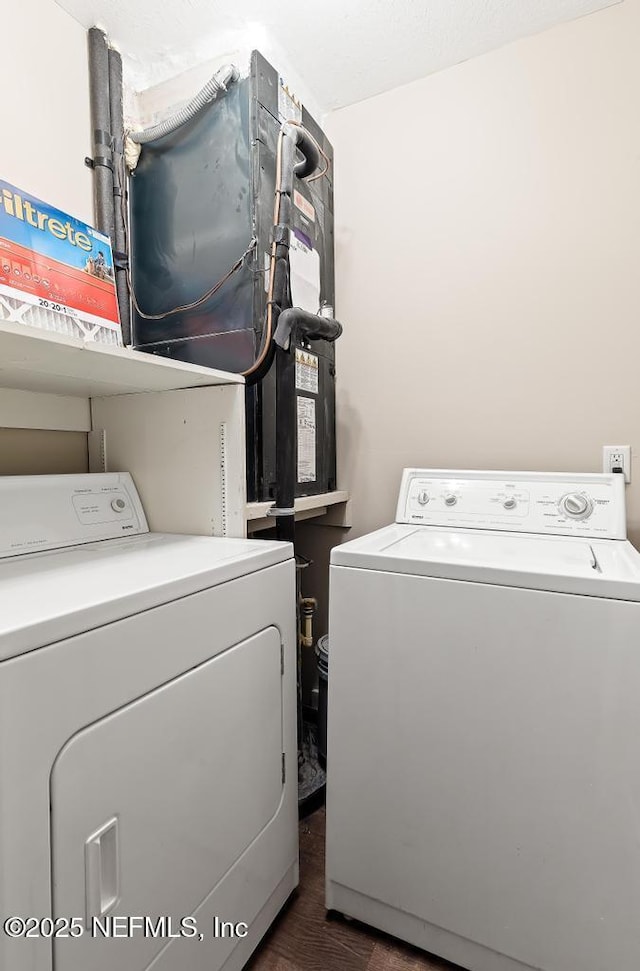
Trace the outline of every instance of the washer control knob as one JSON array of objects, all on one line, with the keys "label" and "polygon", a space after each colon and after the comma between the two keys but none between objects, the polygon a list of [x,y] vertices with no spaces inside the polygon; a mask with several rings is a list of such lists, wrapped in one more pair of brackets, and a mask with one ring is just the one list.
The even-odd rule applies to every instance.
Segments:
[{"label": "washer control knob", "polygon": [[588,518],[591,514],[593,510],[593,503],[589,497],[580,493],[569,493],[560,500],[560,512],[572,519],[580,520]]},{"label": "washer control knob", "polygon": [[444,499],[445,505],[450,507],[455,505],[457,502],[457,497],[453,494],[447,494]]},{"label": "washer control knob", "polygon": [[429,497],[428,493],[425,489],[421,489],[418,493],[417,500],[420,505],[426,505],[429,501]]},{"label": "washer control knob", "polygon": [[515,497],[507,497],[503,502],[503,507],[508,510],[514,509],[517,505],[517,501]]},{"label": "washer control knob", "polygon": [[119,513],[124,511],[126,507],[126,502],[121,498],[116,498],[111,501],[111,507],[114,511]]}]

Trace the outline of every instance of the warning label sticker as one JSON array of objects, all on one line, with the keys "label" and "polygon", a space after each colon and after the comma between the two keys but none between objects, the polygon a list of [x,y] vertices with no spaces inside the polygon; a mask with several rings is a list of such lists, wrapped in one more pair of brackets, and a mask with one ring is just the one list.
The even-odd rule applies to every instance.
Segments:
[{"label": "warning label sticker", "polygon": [[316,417],[315,400],[304,396],[297,396],[297,480],[300,483],[316,481]]},{"label": "warning label sticker", "polygon": [[293,196],[293,200],[294,204],[310,221],[315,222],[315,211],[314,207],[299,191],[294,189]]},{"label": "warning label sticker", "polygon": [[306,391],[314,394],[318,394],[318,374],[319,370],[318,357],[309,352],[296,347],[295,358],[295,386],[297,390]]}]

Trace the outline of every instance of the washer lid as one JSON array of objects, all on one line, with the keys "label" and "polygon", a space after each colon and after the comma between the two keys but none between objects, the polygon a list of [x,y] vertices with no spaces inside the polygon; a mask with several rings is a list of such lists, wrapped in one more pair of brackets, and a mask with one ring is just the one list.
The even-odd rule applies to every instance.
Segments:
[{"label": "washer lid", "polygon": [[90,630],[160,605],[259,571],[292,558],[294,549],[291,544],[272,541],[233,539],[147,533],[142,535],[94,543],[63,550],[25,554],[0,561],[0,585],[2,604],[0,612],[0,661]]},{"label": "washer lid", "polygon": [[404,574],[479,582],[629,600],[640,600],[640,554],[625,540],[592,540],[575,537],[540,536],[484,530],[439,528],[396,524],[333,549],[331,559],[332,565]]}]

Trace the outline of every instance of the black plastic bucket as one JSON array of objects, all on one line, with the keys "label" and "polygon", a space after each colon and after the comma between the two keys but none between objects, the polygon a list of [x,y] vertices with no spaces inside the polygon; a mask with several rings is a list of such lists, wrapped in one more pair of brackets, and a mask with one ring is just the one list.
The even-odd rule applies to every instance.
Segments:
[{"label": "black plastic bucket", "polygon": [[329,643],[328,635],[324,635],[317,641],[316,651],[319,683],[318,706],[318,755],[321,766],[326,766],[327,744],[327,709],[328,687]]}]

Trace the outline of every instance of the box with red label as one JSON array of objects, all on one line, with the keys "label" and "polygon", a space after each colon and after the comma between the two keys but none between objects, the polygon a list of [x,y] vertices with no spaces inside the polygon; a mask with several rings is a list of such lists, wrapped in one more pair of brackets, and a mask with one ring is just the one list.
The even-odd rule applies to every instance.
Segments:
[{"label": "box with red label", "polygon": [[110,240],[95,229],[0,179],[0,319],[91,341],[121,346],[122,340],[115,284],[113,258]]}]

